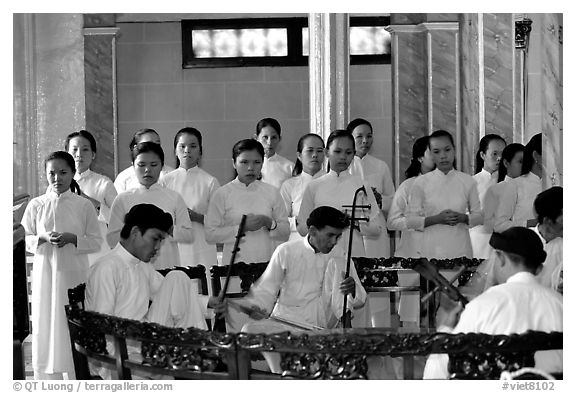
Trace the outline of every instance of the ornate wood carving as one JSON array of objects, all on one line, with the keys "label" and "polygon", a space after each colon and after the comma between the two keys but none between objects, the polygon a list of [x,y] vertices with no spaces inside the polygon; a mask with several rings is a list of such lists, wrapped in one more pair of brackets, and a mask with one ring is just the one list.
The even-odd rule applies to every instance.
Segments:
[{"label": "ornate wood carving", "polygon": [[[241,282],[240,286],[243,293],[245,294],[249,291],[250,287],[262,274],[265,270],[269,262],[254,263],[236,262],[232,267],[231,276],[237,276],[240,278]],[[222,277],[226,277],[228,269],[228,266],[212,266],[210,270],[211,274],[213,293],[218,294],[221,288],[220,279]]]},{"label": "ornate wood carving", "polygon": [[[359,277],[363,286],[368,288],[373,287],[393,287],[398,286],[398,269],[413,269],[419,259],[394,257],[388,258],[379,258],[353,257]],[[467,283],[478,266],[484,260],[480,259],[462,257],[451,259],[431,259],[428,261],[440,269],[453,270],[465,265],[468,270],[461,275],[458,280],[458,285],[462,286]]]},{"label": "ornate wood carving", "polygon": [[[226,367],[239,370],[241,360],[267,351],[280,353],[283,377],[318,379],[367,379],[367,357],[372,356],[424,356],[434,353],[447,353],[450,357],[449,369],[452,378],[497,379],[503,370],[513,370],[534,365],[534,352],[538,350],[562,349],[563,334],[559,332],[548,333],[531,331],[521,334],[508,335],[427,333],[395,334],[378,328],[335,330],[310,334],[298,334],[287,332],[272,334],[250,334],[244,333],[230,334],[206,331],[194,328],[169,328],[157,324],[135,321],[82,310],[78,307],[66,306],[72,341],[93,353],[107,354],[105,334],[141,342],[142,365],[152,367],[161,374],[180,370],[200,372],[222,371]],[[249,367],[249,361],[243,367]]]},{"label": "ornate wood carving", "polygon": [[517,49],[526,49],[531,29],[532,20],[528,19],[529,18],[525,18],[521,20],[515,21],[515,45]]}]

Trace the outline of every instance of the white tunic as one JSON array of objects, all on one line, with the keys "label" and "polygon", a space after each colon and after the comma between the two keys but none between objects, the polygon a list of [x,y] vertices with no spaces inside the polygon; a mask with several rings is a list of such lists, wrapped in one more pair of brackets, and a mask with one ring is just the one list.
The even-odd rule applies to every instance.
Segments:
[{"label": "white tunic", "polygon": [[[490,251],[489,241],[492,231],[487,229],[483,224],[470,228],[470,234],[473,253],[473,257],[484,259],[488,258]],[[497,177],[498,173],[497,171],[491,174],[483,168],[479,173],[475,174],[473,177],[476,182],[481,208],[484,209],[483,203],[488,189],[497,183]]]},{"label": "white tunic", "polygon": [[[421,250],[422,257],[443,259],[447,258],[472,257],[472,249],[468,229],[481,223],[483,219],[475,181],[471,176],[453,169],[446,174],[436,168],[435,170],[417,177],[413,184],[409,199],[407,227],[423,231],[423,238]],[[457,212],[465,214],[469,211],[469,224],[460,223],[452,226],[440,224],[424,227],[425,218],[439,213],[446,209],[450,209]]]},{"label": "white tunic", "polygon": [[293,240],[303,237],[297,232],[296,220],[298,216],[302,199],[303,193],[306,187],[312,180],[322,176],[327,172],[320,170],[313,176],[303,172],[299,175],[288,179],[282,183],[280,190],[281,195],[286,207],[288,215],[288,219],[290,224],[290,236],[289,240]]},{"label": "white tunic", "polygon": [[[135,171],[133,166],[129,166],[129,167],[122,171],[117,175],[115,180],[114,185],[118,193],[123,192],[135,187],[138,187],[140,184],[136,176]],[[167,174],[175,169],[170,166],[165,164],[162,169],[160,174],[159,181]]]},{"label": "white tunic", "polygon": [[206,239],[208,243],[224,243],[222,265],[228,265],[242,215],[247,214],[254,214],[265,215],[274,219],[278,225],[272,231],[262,227],[258,230],[246,232],[240,244],[240,250],[237,254],[236,261],[249,263],[266,262],[270,260],[274,246],[273,239],[284,241],[289,238],[289,225],[285,206],[278,189],[257,179],[247,186],[236,178],[232,181],[217,189],[210,201],[205,220]]},{"label": "white tunic", "polygon": [[[342,249],[337,247],[329,254],[317,253],[310,244],[308,236],[281,244],[274,253],[264,273],[251,289],[247,300],[270,312],[272,316],[278,316],[291,320],[328,328],[334,327],[342,315],[342,311],[344,296],[338,288],[342,280],[342,275],[346,269],[346,261]],[[354,278],[356,285],[355,296],[347,294],[347,307],[351,310],[362,306],[366,299],[366,293],[360,282],[353,263],[350,264],[350,276]]]},{"label": "white tunic", "polygon": [[278,154],[275,154],[269,158],[264,157],[263,165],[261,171],[262,176],[261,181],[274,186],[279,189],[284,181],[288,179],[292,176],[292,171],[294,167],[294,163]]},{"label": "white tunic", "polygon": [[[370,155],[366,154],[363,158],[355,156],[349,170],[354,175],[358,175],[366,182],[380,193],[382,197],[382,209],[383,213],[381,217],[385,219],[387,213],[390,209],[395,190],[390,171],[388,166],[385,162]],[[391,256],[390,247],[390,239],[385,222],[382,223],[383,229],[378,236],[364,236],[364,241],[367,257],[382,257],[386,258]]]},{"label": "white tunic", "polygon": [[144,186],[140,185],[127,191],[119,193],[112,206],[110,222],[108,230],[107,239],[108,244],[112,248],[116,246],[120,239],[120,233],[124,223],[124,217],[134,205],[146,203],[155,205],[166,212],[171,214],[174,224],[173,235],[166,238],[163,242],[160,250],[153,262],[154,269],[162,269],[180,265],[180,260],[178,246],[178,242],[183,243],[191,243],[194,239],[194,234],[186,205],[181,196],[176,192],[163,187],[156,183],[148,189]]},{"label": "white tunic", "polygon": [[547,254],[545,262],[544,262],[542,271],[538,274],[537,278],[541,284],[556,291],[562,292],[562,288],[563,256],[563,237],[558,237],[545,244],[544,248]]},{"label": "white tunic", "polygon": [[527,227],[527,220],[535,218],[533,207],[533,203],[536,197],[542,190],[542,182],[540,178],[530,171],[528,174],[520,176],[507,183],[501,196],[496,213],[494,231],[501,232],[511,227],[516,226]]},{"label": "white tunic", "polygon": [[[160,183],[166,187],[179,193],[182,197],[188,208],[202,215],[206,215],[208,208],[209,202],[217,188],[220,186],[218,180],[202,169],[196,166],[187,170],[183,168],[179,168],[166,175]],[[206,243],[204,225],[197,222],[191,222],[194,234],[194,243],[180,243],[179,247],[181,263],[184,266],[195,266],[200,264],[205,266],[208,273],[210,267],[217,264],[217,254],[215,245]]]},{"label": "white tunic", "polygon": [[[369,185],[358,176],[353,176],[347,171],[338,173],[330,169],[329,173],[311,181],[304,191],[298,217],[298,223],[305,226],[306,221],[312,211],[319,206],[330,206],[351,215],[351,208],[344,208],[343,205],[352,205],[355,191],[363,186],[367,192],[367,197],[362,192],[358,192],[357,205],[371,204],[371,209],[356,210],[355,217],[368,217],[370,222],[361,221],[361,232],[355,230],[353,235],[352,256],[366,256],[362,235],[377,236],[383,229],[380,209],[378,209],[375,197]],[[347,253],[349,238],[349,229],[344,232],[338,243]]]},{"label": "white tunic", "polygon": [[505,188],[508,181],[512,180],[512,177],[506,176],[503,181],[495,184],[490,187],[486,192],[483,203],[484,221],[484,227],[490,234],[494,231],[495,217],[499,202],[501,196]]},{"label": "white tunic", "polygon": [[[520,272],[508,278],[507,282],[490,288],[467,304],[461,315],[458,323],[450,333],[470,333],[503,334],[522,333],[528,330],[534,330],[547,332],[556,331],[563,332],[563,313],[562,296],[548,288],[539,284],[534,276],[527,272]],[[540,351],[535,354],[535,367],[548,372],[562,372],[562,350],[557,351]],[[445,379],[449,377],[447,368],[448,355],[430,355],[424,370],[424,379]]]},{"label": "white tunic", "polygon": [[399,241],[397,244],[394,256],[408,258],[415,258],[421,256],[421,247],[423,232],[408,228],[407,223],[407,210],[409,202],[409,196],[416,177],[411,177],[402,182],[394,195],[388,217],[387,224],[389,229],[401,232]]},{"label": "white tunic", "polygon": [[[207,309],[208,297],[194,294],[184,286],[183,291],[179,294],[180,300],[174,297],[172,292],[176,292],[182,288],[175,288],[165,297],[162,292],[167,293],[166,283],[174,272],[165,277],[156,271],[151,264],[141,261],[128,252],[120,243],[106,255],[98,260],[90,269],[86,288],[86,309],[123,318],[160,323],[166,326],[188,327],[192,326],[206,330],[205,314]],[[153,306],[159,306],[164,299],[172,307],[163,307],[166,312],[159,318],[154,313],[154,308],[148,306],[151,300]],[[178,307],[178,302],[183,303],[185,312],[175,312]],[[183,283],[189,285],[190,279],[186,276]]]},{"label": "white tunic", "polygon": [[[67,191],[58,196],[54,191],[49,192],[31,200],[27,206],[22,219],[22,224],[26,232],[26,245],[27,251],[35,253],[32,272],[32,362],[34,370],[45,373],[59,373],[63,372],[74,373],[66,315],[63,307],[68,304],[67,290],[85,282],[89,265],[87,254],[99,250],[102,239],[99,230],[95,207],[87,199]],[[77,246],[68,244],[61,248],[46,242],[38,246],[39,235],[52,231],[74,233],[77,237]]]},{"label": "white tunic", "polygon": [[[113,202],[117,195],[117,192],[111,180],[106,176],[92,171],[89,169],[81,173],[76,172],[74,178],[79,185],[83,193],[100,202],[100,212],[98,217],[101,236],[104,239],[107,233],[107,227],[110,217],[110,210]],[[103,241],[99,252],[88,254],[90,264],[110,250],[106,242]]]}]

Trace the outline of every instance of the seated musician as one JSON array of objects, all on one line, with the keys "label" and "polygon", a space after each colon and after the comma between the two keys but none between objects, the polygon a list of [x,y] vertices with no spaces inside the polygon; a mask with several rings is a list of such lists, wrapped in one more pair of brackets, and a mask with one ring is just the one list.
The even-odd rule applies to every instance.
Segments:
[{"label": "seated musician", "polygon": [[[344,294],[347,294],[347,305],[349,310],[363,306],[367,295],[361,284],[352,261],[350,263],[350,276],[344,280],[346,268],[346,259],[343,250],[336,245],[348,223],[348,217],[334,207],[322,206],[313,210],[306,222],[309,230],[308,236],[284,243],[277,247],[264,273],[251,289],[247,297],[235,302],[229,300],[229,307],[241,306],[254,319],[270,318],[246,323],[241,331],[251,333],[268,333],[286,331],[304,331],[308,328],[333,328],[337,326],[342,316]],[[269,360],[273,373],[274,368]],[[297,325],[303,326],[300,330]]]},{"label": "seated musician", "polygon": [[86,288],[86,309],[119,317],[157,323],[170,327],[194,327],[207,330],[206,320],[207,307],[212,307],[216,312],[223,313],[227,310],[225,303],[219,303],[217,298],[197,294],[190,290],[190,279],[183,271],[172,271],[165,277],[154,269],[149,262],[159,250],[162,242],[173,227],[172,215],[151,204],[140,204],[132,207],[125,217],[125,222],[120,234],[121,239],[114,249],[97,260],[90,268]]},{"label": "seated musician", "polygon": [[[528,330],[533,330],[549,332],[554,331],[563,331],[563,314],[562,296],[556,292],[539,284],[535,276],[541,269],[546,256],[542,243],[534,231],[521,227],[513,227],[501,233],[492,233],[489,243],[495,250],[494,277],[498,285],[493,286],[467,304],[464,310],[459,305],[448,313],[439,331],[455,333],[468,333],[505,334],[522,333]],[[548,372],[562,372],[562,351],[542,351],[535,354],[535,367]],[[426,364],[424,372],[424,379],[443,379],[449,377],[447,368],[448,360],[447,355],[431,355]]]}]

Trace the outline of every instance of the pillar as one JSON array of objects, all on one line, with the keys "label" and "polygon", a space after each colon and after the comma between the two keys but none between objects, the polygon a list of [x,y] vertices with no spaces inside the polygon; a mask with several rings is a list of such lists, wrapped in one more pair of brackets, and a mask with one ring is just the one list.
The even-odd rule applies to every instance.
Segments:
[{"label": "pillar", "polygon": [[310,126],[311,132],[321,135],[325,141],[332,130],[346,127],[349,116],[349,18],[347,14],[311,13],[309,17],[310,51],[309,60],[310,90]]}]

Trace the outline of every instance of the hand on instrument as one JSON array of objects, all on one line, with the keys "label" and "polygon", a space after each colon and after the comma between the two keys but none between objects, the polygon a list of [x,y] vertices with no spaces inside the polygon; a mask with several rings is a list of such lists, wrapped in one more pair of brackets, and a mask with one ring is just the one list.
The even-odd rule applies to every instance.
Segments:
[{"label": "hand on instrument", "polygon": [[226,299],[220,302],[218,297],[210,297],[208,303],[208,307],[213,309],[215,313],[220,315],[223,317],[227,315],[228,311],[228,304]]},{"label": "hand on instrument", "polygon": [[340,283],[339,288],[341,293],[344,294],[351,294],[353,298],[354,296],[355,298],[355,281],[353,277],[349,276],[348,278],[344,278],[345,274],[342,271],[342,275],[343,281]]}]

